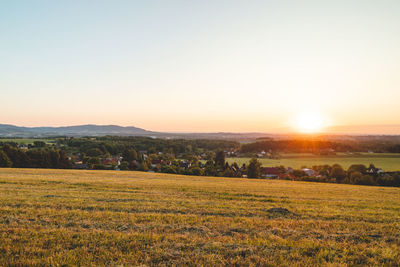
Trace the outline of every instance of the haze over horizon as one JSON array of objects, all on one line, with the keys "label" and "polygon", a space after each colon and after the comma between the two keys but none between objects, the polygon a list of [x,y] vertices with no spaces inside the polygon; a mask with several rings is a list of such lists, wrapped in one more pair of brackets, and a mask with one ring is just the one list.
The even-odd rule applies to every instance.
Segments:
[{"label": "haze over horizon", "polygon": [[0,10],[0,84],[2,100],[0,107],[0,123],[22,126],[60,126],[88,124],[134,126],[154,131],[171,132],[272,132],[284,129],[301,132],[323,132],[336,127],[359,127],[364,133],[399,134],[400,116],[400,77],[398,73],[400,63],[400,2],[392,0],[382,1],[335,1],[330,3],[319,1],[250,1],[198,1],[144,1],[98,1],[94,3],[79,1],[58,2],[44,1],[7,1]]},{"label": "haze over horizon", "polygon": [[261,132],[241,131],[196,131],[156,131],[152,129],[145,128],[134,125],[126,125],[104,124],[94,124],[88,123],[84,124],[64,125],[57,125],[59,126],[50,125],[30,126],[22,125],[6,124],[0,123],[0,135],[1,133],[1,126],[10,125],[19,127],[36,128],[54,128],[90,126],[107,127],[124,127],[128,128],[131,127],[151,132],[166,133],[175,133],[179,134],[192,133],[223,133],[244,134],[248,133],[269,134],[283,135],[290,134],[288,135],[298,134],[327,135],[400,135],[400,125],[364,125],[342,126],[333,126],[325,128],[315,132],[309,133],[305,133],[297,130],[290,127],[281,128],[277,129],[271,129],[268,131]]}]

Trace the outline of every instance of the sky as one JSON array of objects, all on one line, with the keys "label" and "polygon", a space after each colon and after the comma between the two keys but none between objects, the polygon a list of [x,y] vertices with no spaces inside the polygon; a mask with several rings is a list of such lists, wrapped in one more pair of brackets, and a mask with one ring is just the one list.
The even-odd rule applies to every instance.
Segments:
[{"label": "sky", "polygon": [[237,1],[233,0],[175,1],[152,0],[140,1],[74,1],[2,1],[0,5],[0,123],[24,126],[58,126],[88,124],[113,124],[125,126],[135,126],[156,131],[193,132],[227,131],[232,132],[281,132],[294,128],[300,129],[299,123],[318,123],[319,128],[337,126],[400,125],[400,0],[274,1]]}]

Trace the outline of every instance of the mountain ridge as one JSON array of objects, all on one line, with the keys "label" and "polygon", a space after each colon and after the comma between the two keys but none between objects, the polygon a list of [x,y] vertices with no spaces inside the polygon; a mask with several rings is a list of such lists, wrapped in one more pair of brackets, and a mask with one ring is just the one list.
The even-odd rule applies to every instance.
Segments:
[{"label": "mountain ridge", "polygon": [[31,127],[17,126],[9,124],[0,124],[0,137],[35,137],[58,136],[92,136],[115,135],[127,136],[134,135],[150,135],[156,132],[149,131],[141,128],[131,126],[127,126],[127,127],[115,125],[100,125],[90,124],[70,126],[50,127]]},{"label": "mountain ridge", "polygon": [[[54,127],[50,126],[28,127],[24,126],[18,126],[10,124],[0,124],[0,137],[17,137],[24,138],[34,137],[38,138],[43,137],[50,137],[59,136],[76,137],[91,136],[95,137],[108,135],[115,136],[144,136],[174,138],[196,138],[200,139],[204,138],[213,139],[238,139],[270,137],[278,137],[283,138],[286,136],[302,136],[308,134],[297,133],[289,128],[282,128],[281,131],[268,133],[256,132],[227,132],[221,131],[201,133],[202,132],[162,132],[152,131],[133,126],[122,126],[110,124],[106,125],[88,124],[68,126],[58,126]],[[316,133],[310,135],[319,136],[329,135],[346,136],[400,136],[400,125],[354,125],[352,126],[339,126],[327,127],[325,132]]]}]

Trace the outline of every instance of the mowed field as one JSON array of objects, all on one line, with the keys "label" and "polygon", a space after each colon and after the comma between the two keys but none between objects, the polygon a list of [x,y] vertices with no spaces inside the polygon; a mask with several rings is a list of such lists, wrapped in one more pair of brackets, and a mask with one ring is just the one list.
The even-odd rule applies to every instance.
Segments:
[{"label": "mowed field", "polygon": [[[281,159],[276,159],[260,158],[258,159],[264,167],[273,167],[282,165],[288,167],[299,169],[305,166],[310,168],[316,165],[328,165],[339,164],[346,169],[353,164],[363,164],[369,167],[369,164],[373,164],[377,167],[382,169],[385,171],[400,171],[400,154],[392,154],[388,153],[380,154],[368,154],[364,154],[348,156],[344,155],[332,156],[319,156],[299,154],[292,154],[287,156],[283,155]],[[228,158],[226,159],[230,164],[236,161],[240,166],[244,163],[248,164],[251,158]]]},{"label": "mowed field", "polygon": [[47,143],[45,144],[50,144],[55,142],[55,140],[53,139],[43,139],[25,138],[0,138],[0,142],[12,142],[20,144],[26,144],[24,145],[32,144],[36,141],[41,141]]},{"label": "mowed field", "polygon": [[270,180],[258,180],[230,178],[196,177],[137,172],[57,170],[13,169],[0,169],[0,266],[128,266],[137,265],[158,266],[163,265],[216,266],[220,265],[237,266],[318,266],[377,265],[396,266],[400,261],[400,188],[392,188]]}]

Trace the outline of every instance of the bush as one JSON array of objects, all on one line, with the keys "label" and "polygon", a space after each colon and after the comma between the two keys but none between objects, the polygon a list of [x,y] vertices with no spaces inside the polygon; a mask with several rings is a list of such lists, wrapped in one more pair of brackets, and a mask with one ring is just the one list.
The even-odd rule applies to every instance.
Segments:
[{"label": "bush", "polygon": [[123,161],[120,165],[120,170],[129,170],[129,163],[127,161]]},{"label": "bush", "polygon": [[352,184],[363,185],[374,185],[376,184],[373,177],[369,175],[362,175],[362,173],[358,172],[352,172],[350,176],[350,181]]}]

